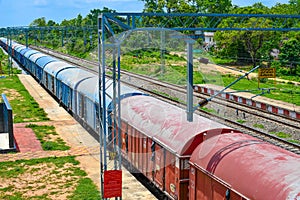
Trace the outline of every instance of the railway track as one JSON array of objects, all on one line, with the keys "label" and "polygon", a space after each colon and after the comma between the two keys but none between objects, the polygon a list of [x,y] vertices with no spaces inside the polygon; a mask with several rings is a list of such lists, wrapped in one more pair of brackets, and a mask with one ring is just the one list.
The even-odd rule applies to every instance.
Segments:
[{"label": "railway track", "polygon": [[[261,120],[261,124],[270,123],[270,127],[279,126],[286,127],[286,131],[292,131],[294,140],[300,141],[299,125],[300,121],[295,119],[267,112],[254,107],[248,106],[231,101],[224,101],[224,99],[216,98],[210,103],[210,108],[219,108],[216,110],[222,110],[224,116],[218,112],[214,114],[204,110],[197,110],[195,113],[218,121],[234,128],[241,130],[241,131],[288,150],[297,154],[300,154],[300,145],[286,140],[269,133],[271,131],[261,130],[244,124],[231,117],[224,117],[226,113],[230,115],[233,115],[238,112],[245,116]],[[184,104],[186,97],[186,90],[184,87],[172,84],[162,82],[150,77],[131,73],[130,72],[122,71],[122,76],[121,80],[128,85],[136,88],[138,84],[138,89],[151,94],[166,101],[184,108]],[[47,54],[57,57],[75,65],[83,68],[94,73],[97,73],[98,67],[98,62],[89,61],[48,49],[33,47]],[[194,102],[197,102],[201,99],[209,98],[207,94],[194,93]]]}]

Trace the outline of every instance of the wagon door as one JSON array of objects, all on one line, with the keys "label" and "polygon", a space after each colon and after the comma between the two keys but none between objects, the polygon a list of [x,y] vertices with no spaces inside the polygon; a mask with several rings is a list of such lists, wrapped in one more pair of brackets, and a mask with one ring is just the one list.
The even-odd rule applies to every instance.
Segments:
[{"label": "wagon door", "polygon": [[196,189],[196,199],[199,199],[208,200],[212,199],[211,180],[211,178],[207,175],[202,172],[203,171],[197,170],[196,171],[195,187]]},{"label": "wagon door", "polygon": [[50,82],[49,88],[51,88],[51,91],[54,95],[55,90],[54,92],[54,77],[50,75],[49,76],[51,81]]},{"label": "wagon door", "polygon": [[50,89],[49,86],[49,82],[48,77],[49,79],[48,74],[46,74],[45,79],[45,88],[46,86],[49,90]]},{"label": "wagon door", "polygon": [[144,136],[142,140],[142,172],[145,176],[147,173],[147,166],[150,161],[151,160],[147,158],[149,158],[149,154],[151,154],[151,152],[148,152],[148,148],[147,146],[148,142],[147,141],[147,137]]},{"label": "wagon door", "polygon": [[82,95],[79,93],[77,93],[78,98],[77,101],[78,99],[77,104],[77,113],[76,113],[82,120],[84,117],[84,99],[83,95]]},{"label": "wagon door", "polygon": [[143,172],[143,165],[145,161],[144,162],[143,147],[143,141],[144,143],[143,137],[144,137],[142,133],[139,133],[138,136],[138,140],[137,138],[138,144],[137,143],[138,147],[138,168],[140,172]]},{"label": "wagon door", "polygon": [[155,165],[155,143],[149,138],[147,138],[147,146],[146,144],[147,151],[148,153],[146,154],[147,160],[147,170],[146,174],[149,180],[154,181]]},{"label": "wagon door", "polygon": [[94,121],[95,121],[94,118],[93,111],[94,113],[93,107],[94,109],[94,104],[91,100],[86,97],[85,100],[86,98],[85,113],[84,111],[85,116],[85,120],[90,127],[94,127],[95,126]]},{"label": "wagon door", "polygon": [[180,174],[176,173],[175,167],[176,169],[176,156],[173,154],[167,151],[166,153],[166,157],[165,170],[166,176],[165,185],[165,189],[169,195],[170,194],[175,199],[177,199],[178,194],[177,190],[179,189],[178,187],[179,179],[179,175]]},{"label": "wagon door", "polygon": [[122,141],[122,148],[121,148],[123,156],[125,156],[127,159],[128,149],[129,148],[128,144],[129,146],[128,141],[128,123],[123,121],[122,122],[122,129],[121,133]]},{"label": "wagon door", "polygon": [[154,180],[157,185],[160,189],[164,191],[165,189],[164,185],[165,175],[165,157],[166,153],[165,149],[164,149],[160,146],[156,144],[155,147],[155,169]]}]

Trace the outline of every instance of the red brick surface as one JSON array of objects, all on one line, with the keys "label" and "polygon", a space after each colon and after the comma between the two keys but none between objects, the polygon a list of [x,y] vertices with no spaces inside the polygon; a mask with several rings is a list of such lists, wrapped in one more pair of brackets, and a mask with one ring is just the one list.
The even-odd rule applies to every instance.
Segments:
[{"label": "red brick surface", "polygon": [[26,124],[14,124],[14,128],[13,126],[14,132],[14,136],[17,148],[18,151],[22,153],[31,152],[42,151],[42,149],[41,145],[39,141],[36,137],[33,131],[29,128],[25,128]]},{"label": "red brick surface", "polygon": [[69,150],[65,151],[44,151],[42,148],[40,143],[36,137],[33,131],[29,128],[25,128],[26,123],[20,123],[18,124],[14,124],[14,137],[18,152],[14,154],[0,154],[0,162],[9,161],[14,161],[24,159],[26,160],[38,158],[54,157],[73,156],[82,156],[89,155],[91,156],[98,155],[100,152],[99,146],[92,147],[78,146],[74,147]]}]

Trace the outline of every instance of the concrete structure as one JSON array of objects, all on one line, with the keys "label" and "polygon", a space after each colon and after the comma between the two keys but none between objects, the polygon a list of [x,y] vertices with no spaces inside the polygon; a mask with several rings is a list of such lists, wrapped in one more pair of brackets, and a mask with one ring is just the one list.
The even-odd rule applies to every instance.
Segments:
[{"label": "concrete structure", "polygon": [[4,93],[2,96],[3,101],[4,102],[0,103],[0,152],[2,152],[11,151],[15,149],[14,139],[13,132],[13,120],[12,109]]}]

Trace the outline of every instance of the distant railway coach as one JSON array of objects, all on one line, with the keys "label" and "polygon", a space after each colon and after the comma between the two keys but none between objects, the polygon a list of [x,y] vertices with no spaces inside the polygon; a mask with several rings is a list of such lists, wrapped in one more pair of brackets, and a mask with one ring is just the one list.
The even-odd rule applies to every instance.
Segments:
[{"label": "distant railway coach", "polygon": [[25,60],[26,66],[26,68],[29,70],[33,77],[37,79],[37,75],[38,71],[37,72],[38,67],[35,62],[38,58],[46,56],[45,54],[39,52],[35,53],[37,52],[32,52],[31,54],[27,54],[26,61]]},{"label": "distant railway coach", "polygon": [[35,53],[37,54],[33,54],[28,57],[29,63],[30,63],[29,65],[32,70],[32,72],[33,76],[37,79],[35,80],[41,80],[42,76],[42,71],[43,69],[41,65],[40,67],[38,63],[37,62],[38,60],[44,58],[42,57],[47,57],[47,55],[42,53]]},{"label": "distant railway coach", "polygon": [[69,109],[74,112],[76,105],[76,96],[75,96],[78,85],[80,82],[86,79],[94,77],[95,75],[91,73],[81,69],[77,68],[67,68],[58,73],[57,77],[56,78],[56,96],[62,103],[64,105]]},{"label": "distant railway coach", "polygon": [[170,199],[188,199],[189,169],[189,158],[195,148],[201,143],[211,137],[221,134],[234,132],[238,132],[228,127],[212,121],[206,118],[194,114],[194,122],[186,122],[186,112],[179,108],[149,96],[137,96],[124,99],[121,103],[122,137],[122,152],[132,166],[141,172],[159,188],[167,194]]},{"label": "distant railway coach", "polygon": [[67,63],[62,61],[57,61],[59,62],[51,62],[45,65],[44,70],[42,81],[43,85],[54,95],[56,94],[57,77],[58,73],[65,69],[72,68],[76,68],[75,66],[71,66],[71,65]]},{"label": "distant railway coach", "polygon": [[36,76],[39,81],[42,81],[43,79],[44,69],[47,64],[53,62],[58,62],[58,60],[50,56],[45,56],[38,58],[36,61],[37,68],[36,69]]},{"label": "distant railway coach", "polygon": [[26,50],[26,46],[22,45],[21,45],[16,48],[15,49],[15,56],[16,60],[20,63],[24,62],[23,59],[24,61],[23,54],[22,56],[21,51]]},{"label": "distant railway coach", "polygon": [[35,50],[29,49],[24,49],[20,51],[20,54],[23,55],[23,63],[21,59],[20,61],[21,65],[25,68],[33,75],[35,74],[35,71],[32,65],[32,63],[30,59],[29,61],[29,57],[35,54],[41,53]]}]

